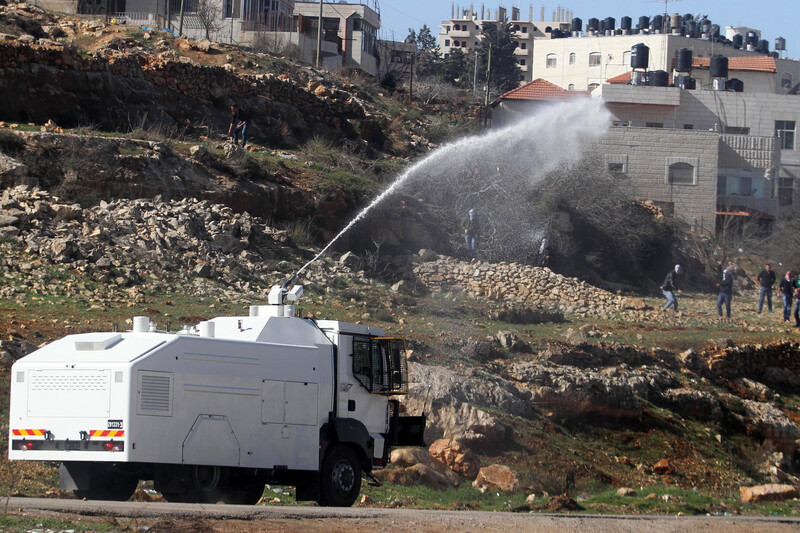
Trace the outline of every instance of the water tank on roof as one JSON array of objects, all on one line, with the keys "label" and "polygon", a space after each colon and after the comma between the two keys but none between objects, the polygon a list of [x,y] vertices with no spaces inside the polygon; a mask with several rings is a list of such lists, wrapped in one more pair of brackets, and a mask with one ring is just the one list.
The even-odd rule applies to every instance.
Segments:
[{"label": "water tank on roof", "polygon": [[710,76],[713,78],[728,78],[728,67],[729,61],[728,57],[720,55],[715,55],[710,58]]},{"label": "water tank on roof", "polygon": [[741,49],[743,45],[744,41],[743,36],[740,34],[735,34],[732,39],[732,44],[735,50],[736,49]]},{"label": "water tank on roof", "polygon": [[655,71],[651,71],[649,74],[649,85],[655,87],[667,87],[669,83],[669,75],[666,71],[660,70]]},{"label": "water tank on roof", "polygon": [[606,28],[606,23],[605,19],[599,21],[599,23],[598,30],[601,35],[605,35],[607,27]]},{"label": "water tank on roof", "polygon": [[640,33],[644,31],[649,30],[650,25],[650,21],[649,17],[645,16],[640,16],[639,21],[637,25],[637,29],[638,29]]},{"label": "water tank on roof", "polygon": [[785,38],[781,37],[779,37],[775,39],[775,44],[774,49],[777,51],[785,51],[786,49],[786,42]]},{"label": "water tank on roof", "polygon": [[661,15],[657,15],[652,18],[650,26],[651,31],[658,32],[663,31],[663,18]]},{"label": "water tank on roof", "polygon": [[708,34],[711,30],[711,21],[705,17],[699,21],[700,32],[703,33]]},{"label": "water tank on roof", "polygon": [[589,18],[587,22],[586,32],[595,32],[599,30],[599,20],[596,18]]},{"label": "water tank on roof", "polygon": [[726,85],[728,90],[736,92],[743,92],[744,88],[744,85],[742,81],[736,78],[733,78],[728,80]]},{"label": "water tank on roof", "polygon": [[698,25],[696,21],[690,20],[684,24],[685,31],[685,35],[688,37],[698,38],[699,34]]},{"label": "water tank on roof", "polygon": [[758,41],[758,36],[755,32],[751,31],[748,31],[746,37],[745,44],[752,45],[757,45]]},{"label": "water tank on roof", "polygon": [[678,29],[681,25],[682,20],[680,15],[678,13],[674,13],[670,18],[670,27],[673,31]]},{"label": "water tank on roof", "polygon": [[682,16],[682,21],[685,22],[691,21],[694,20],[694,16],[692,14],[688,13],[687,13]]},{"label": "water tank on roof", "polygon": [[769,44],[767,40],[763,39],[758,42],[757,51],[760,53],[764,54],[768,54],[769,52]]},{"label": "water tank on roof", "polygon": [[649,64],[649,47],[642,43],[638,43],[632,46],[630,58],[632,69],[647,69]]},{"label": "water tank on roof", "polygon": [[621,29],[630,31],[632,28],[632,21],[631,17],[627,16],[622,16],[620,25]]},{"label": "water tank on roof", "polygon": [[675,86],[687,90],[696,90],[696,81],[693,77],[686,75],[682,75],[675,78]]},{"label": "water tank on roof", "polygon": [[691,72],[692,68],[692,50],[688,48],[680,48],[675,51],[675,71],[683,73],[687,72]]},{"label": "water tank on roof", "polygon": [[581,32],[582,30],[582,19],[576,17],[572,19],[571,26],[571,31],[574,32]]},{"label": "water tank on roof", "polygon": [[606,30],[614,30],[616,27],[616,19],[613,17],[608,17],[604,19],[606,27]]}]

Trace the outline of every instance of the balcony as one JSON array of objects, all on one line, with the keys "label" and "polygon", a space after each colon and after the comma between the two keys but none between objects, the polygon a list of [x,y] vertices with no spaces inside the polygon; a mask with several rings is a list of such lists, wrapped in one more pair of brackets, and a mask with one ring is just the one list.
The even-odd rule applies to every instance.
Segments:
[{"label": "balcony", "polygon": [[768,198],[747,196],[729,195],[717,195],[717,211],[724,213],[751,212],[756,212],[773,217],[778,217],[781,211],[778,198]]},{"label": "balcony", "polygon": [[526,57],[530,55],[531,50],[527,49],[522,49],[518,47],[514,49],[513,54],[516,56],[521,56]]},{"label": "balcony", "polygon": [[447,34],[451,39],[454,38],[456,39],[461,38],[470,38],[474,37],[473,33],[469,30],[452,30]]}]

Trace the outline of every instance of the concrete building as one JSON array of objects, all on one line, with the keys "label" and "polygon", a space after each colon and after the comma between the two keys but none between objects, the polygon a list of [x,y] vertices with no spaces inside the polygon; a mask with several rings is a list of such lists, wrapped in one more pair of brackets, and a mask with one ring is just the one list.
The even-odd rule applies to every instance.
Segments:
[{"label": "concrete building", "polygon": [[[482,7],[479,15],[471,6],[467,9],[451,8],[451,18],[442,21],[437,39],[441,56],[446,59],[454,49],[459,49],[466,53],[477,49],[480,45],[483,24],[496,24],[508,20],[512,27],[514,40],[518,43],[514,53],[523,76],[523,82],[532,81],[534,40],[549,39],[554,29],[567,31],[572,13],[562,8],[553,12],[553,21],[533,20],[533,7],[529,8],[528,19],[523,19],[519,7],[512,7],[510,13],[504,7],[500,7],[493,12]],[[541,12],[541,20],[545,17],[543,6]]]},{"label": "concrete building", "polygon": [[[722,217],[746,217],[760,220],[766,227],[788,210],[798,206],[798,185],[800,181],[800,144],[795,137],[800,120],[800,96],[791,94],[749,93],[611,84],[603,84],[592,95],[603,99],[612,116],[612,127],[600,143],[604,169],[629,180],[635,197],[652,201],[697,232],[714,235]],[[495,104],[492,127],[501,126],[516,115],[528,113],[548,99],[564,100],[569,91],[558,92],[544,80],[536,80],[503,96]]]},{"label": "concrete building", "polygon": [[742,65],[740,72],[751,72],[743,80],[748,91],[784,94],[800,81],[800,61],[780,59],[755,52],[738,49],[712,41],[676,35],[641,35],[583,36],[537,41],[532,60],[532,76],[544,79],[568,90],[592,90],[610,79],[626,75],[630,80],[632,47],[641,42],[649,48],[648,71],[663,70],[672,74],[676,50],[686,48],[692,52],[698,87],[706,87],[710,81],[708,77],[709,58],[713,55],[723,55],[730,58],[732,69]]}]

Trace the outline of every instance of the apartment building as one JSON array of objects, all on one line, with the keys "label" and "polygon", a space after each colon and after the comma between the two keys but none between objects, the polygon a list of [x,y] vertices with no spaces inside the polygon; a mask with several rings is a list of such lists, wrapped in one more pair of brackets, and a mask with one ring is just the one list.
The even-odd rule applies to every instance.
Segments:
[{"label": "apartment building", "polygon": [[446,59],[454,49],[459,49],[466,53],[476,50],[480,45],[483,24],[509,22],[513,31],[513,38],[518,45],[514,53],[523,76],[523,82],[532,81],[534,40],[550,39],[553,30],[565,31],[569,28],[570,12],[562,8],[553,11],[553,21],[544,21],[545,13],[542,6],[539,22],[533,19],[533,7],[529,8],[528,18],[524,20],[518,7],[512,7],[510,12],[502,6],[493,11],[481,7],[481,13],[476,12],[471,5],[469,8],[463,9],[452,6],[450,19],[441,21],[438,43],[441,56]]}]

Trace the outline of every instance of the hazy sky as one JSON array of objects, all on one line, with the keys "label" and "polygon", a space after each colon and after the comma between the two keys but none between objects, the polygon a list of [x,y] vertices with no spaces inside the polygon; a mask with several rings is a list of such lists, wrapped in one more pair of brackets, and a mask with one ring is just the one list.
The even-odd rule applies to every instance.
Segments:
[{"label": "hazy sky", "polygon": [[[785,37],[787,50],[784,57],[798,58],[800,54],[800,0],[768,0],[764,1],[746,0],[679,0],[668,2],[668,13],[686,13],[706,15],[714,24],[719,24],[723,35],[725,26],[746,26],[760,30],[762,38],[769,41],[770,50],[774,49],[775,37]],[[614,0],[571,0],[567,3],[483,2],[484,6],[494,12],[498,5],[509,9],[514,6],[519,6],[523,19],[528,17],[530,5],[534,10],[534,20],[538,19],[543,5],[548,19],[559,6],[571,11],[585,22],[590,17],[601,19],[614,16],[618,26],[622,16],[631,16],[634,27],[640,16],[652,16],[664,12],[664,1]],[[407,36],[409,28],[419,29],[424,23],[430,27],[434,35],[438,34],[441,21],[450,17],[452,1],[447,0],[362,0],[366,4],[375,1],[379,3],[382,25],[381,38],[401,40]],[[468,10],[470,0],[462,0],[454,4]],[[479,17],[482,3],[473,0],[472,4]]]}]

